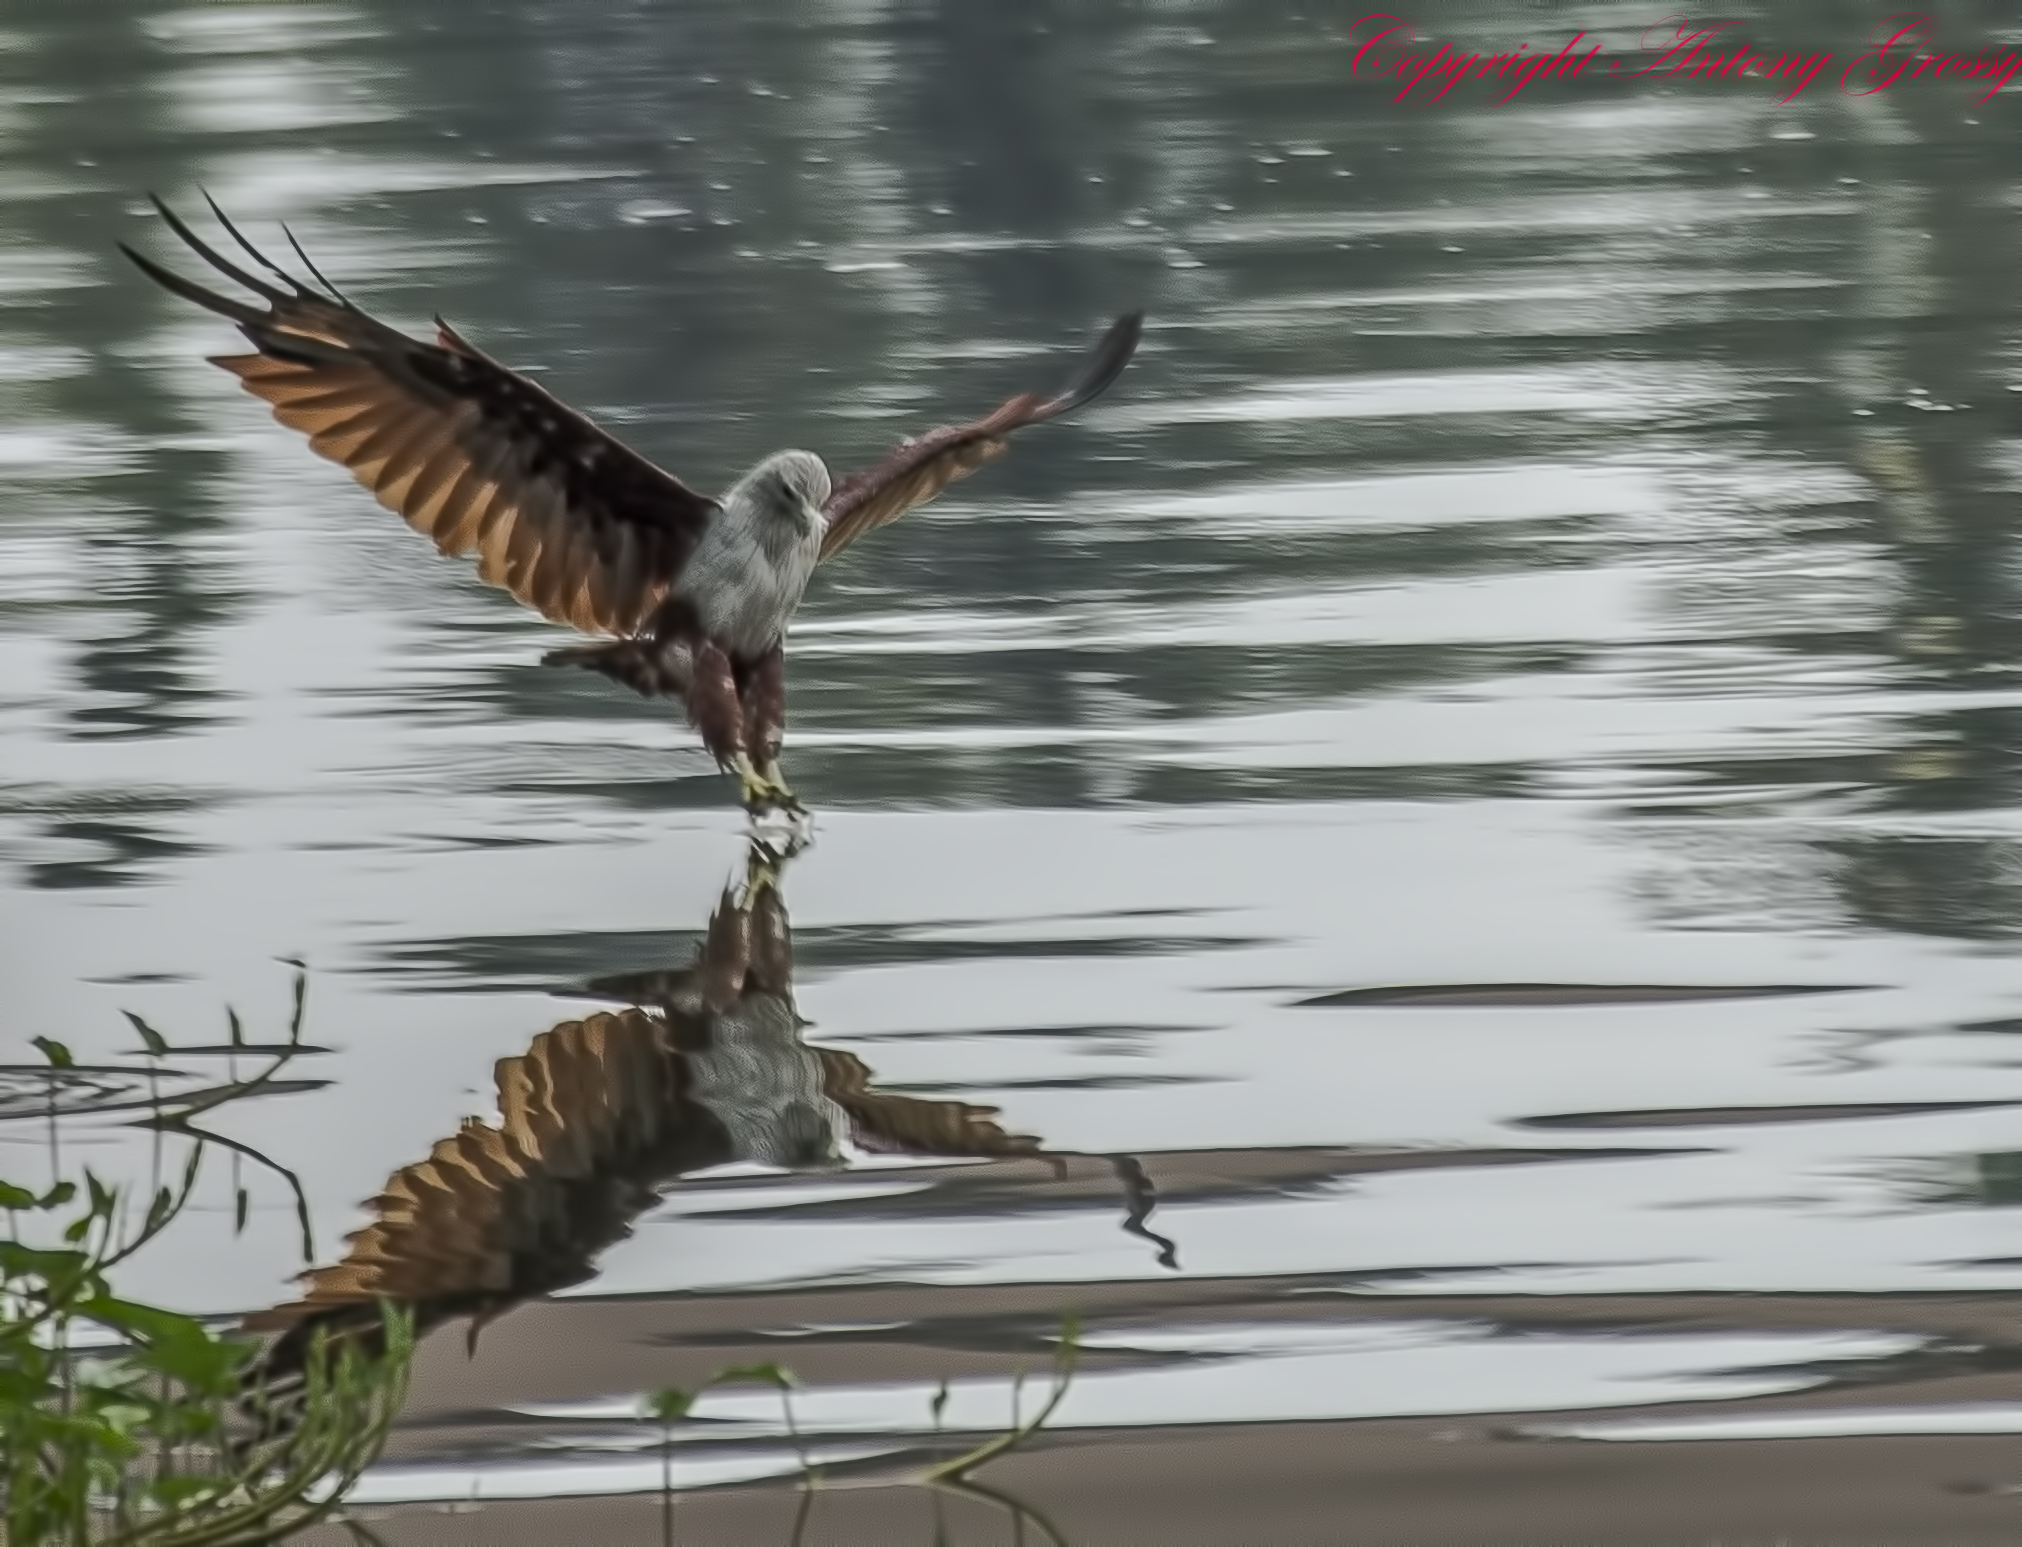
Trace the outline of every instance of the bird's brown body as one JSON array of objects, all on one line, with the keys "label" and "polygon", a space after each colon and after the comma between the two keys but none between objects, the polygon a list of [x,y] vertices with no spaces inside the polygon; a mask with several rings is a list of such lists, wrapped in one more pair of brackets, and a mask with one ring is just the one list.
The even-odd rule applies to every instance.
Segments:
[{"label": "bird's brown body", "polygon": [[549,662],[590,667],[644,694],[677,698],[719,765],[737,771],[746,805],[798,805],[777,767],[785,720],[784,633],[819,562],[1001,454],[1012,431],[1071,412],[1105,391],[1132,358],[1142,326],[1138,313],[1113,323],[1068,386],[1055,395],[1019,394],[982,419],[930,431],[836,484],[815,454],[791,450],[768,457],[716,499],[699,494],[438,321],[435,342],[421,342],[376,321],[335,292],[312,290],[267,261],[214,209],[227,232],[280,286],[225,260],[157,200],[170,228],[204,260],[261,297],[262,307],[213,293],[127,248],[128,256],[163,287],[234,320],[258,352],[214,358],[320,454],[346,467],[376,498],[451,555],[475,554],[479,575],[551,618],[607,640],[550,653]]},{"label": "bird's brown body", "polygon": [[718,763],[735,767],[746,778],[747,801],[790,796],[777,770],[785,720],[784,633],[819,560],[824,526],[819,504],[830,488],[827,470],[810,452],[788,451],[768,458],[726,492],[665,599],[644,628],[628,639],[550,652],[550,664],[576,664],[601,672],[641,693],[678,699]]}]

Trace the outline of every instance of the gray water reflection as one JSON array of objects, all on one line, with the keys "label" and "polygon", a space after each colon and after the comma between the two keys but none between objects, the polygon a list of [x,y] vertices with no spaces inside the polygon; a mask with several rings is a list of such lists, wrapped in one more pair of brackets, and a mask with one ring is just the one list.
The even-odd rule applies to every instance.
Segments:
[{"label": "gray water reflection", "polygon": [[[141,192],[210,190],[264,240],[281,217],[359,301],[410,327],[434,311],[703,485],[790,441],[853,464],[948,405],[991,404],[1100,316],[1143,303],[1155,325],[1116,399],[868,543],[817,586],[791,647],[796,782],[823,818],[791,881],[808,1043],[859,1058],[893,1096],[1001,1107],[1001,1126],[1068,1155],[1137,1157],[1180,1269],[1135,1235],[1109,1161],[884,1162],[818,1178],[735,1172],[675,1186],[567,1302],[515,1312],[471,1372],[430,1374],[487,1411],[632,1393],[638,1342],[688,1314],[730,1336],[813,1283],[910,1286],[930,1302],[857,1306],[861,1320],[1171,1292],[1139,1320],[1198,1327],[1210,1285],[1382,1296],[1396,1321],[1683,1307],[1761,1342],[1596,1354],[1593,1385],[1556,1384],[1469,1332],[1406,1354],[1322,1339],[1342,1390],[1410,1391],[1449,1414],[1484,1413],[1528,1390],[1578,1407],[1625,1367],[1704,1397],[1734,1370],[1873,1356],[1876,1331],[2000,1346],[1999,1323],[1933,1322],[1935,1298],[2014,1291],[2017,759],[2015,101],[1937,85],[1870,96],[1604,85],[1424,111],[1347,82],[1338,19],[1221,2],[1157,11],[878,3],[796,8],[400,4],[138,6],[14,10],[0,64],[0,940],[12,1066],[46,1033],[101,1067],[125,1050],[122,1006],[175,1026],[281,1002],[280,956],[310,961],[320,1088],[236,1113],[233,1133],[301,1171],[326,1248],[386,1178],[495,1100],[490,1071],[560,1019],[595,1013],[585,982],[678,960],[738,859],[741,825],[692,739],[652,708],[535,664],[552,634],[421,545],[202,363],[232,336],[125,273],[112,242],[150,238]],[[221,1313],[276,1303],[295,1261],[292,1201],[258,1179],[242,1241],[225,1190],[134,1288]],[[1620,42],[1651,18],[1605,3],[1566,13],[1451,5],[1424,24],[1490,45],[1581,24]],[[1745,7],[1755,37],[1845,50],[1858,24],[1835,6]],[[581,1377],[487,1380],[520,1323],[581,1349]],[[839,1384],[937,1379],[959,1338],[926,1358],[837,1369]],[[1587,985],[1595,1003],[1463,1002],[1482,985]],[[1960,4],[1939,21],[1972,44],[2013,22]],[[1190,1416],[1303,1417],[1209,1393]],[[1773,1348],[1761,1316],[1847,1343]],[[2010,1526],[1894,1520],[1899,1540]],[[1863,991],[1694,999],[1685,992],[1778,986]],[[0,1133],[7,1166],[36,1163],[27,1124]],[[1402,987],[1420,1003],[1297,1002]],[[1861,1540],[1859,1516],[1785,1533]],[[1610,1533],[1540,1516],[1540,1539]],[[1252,1536],[1293,1540],[1255,1498]],[[1406,1509],[1387,1539],[1432,1539]]]},{"label": "gray water reflection", "polygon": [[975,1158],[1038,1155],[1038,1139],[1004,1132],[990,1108],[880,1093],[866,1064],[848,1053],[805,1045],[794,995],[794,953],[778,858],[756,843],[742,887],[724,893],[690,962],[593,980],[588,991],[629,1007],[564,1021],[537,1036],[525,1054],[499,1061],[495,1074],[498,1123],[467,1119],[420,1161],[397,1170],[372,1202],[373,1219],[351,1237],[343,1260],[308,1274],[304,1298],[248,1318],[248,1329],[282,1333],[265,1358],[270,1370],[298,1368],[314,1336],[380,1331],[383,1299],[412,1310],[420,1335],[452,1318],[471,1317],[471,1347],[484,1323],[527,1300],[580,1284],[594,1276],[596,1260],[682,1175],[739,1165],[789,1172],[840,1170],[851,1152]]}]

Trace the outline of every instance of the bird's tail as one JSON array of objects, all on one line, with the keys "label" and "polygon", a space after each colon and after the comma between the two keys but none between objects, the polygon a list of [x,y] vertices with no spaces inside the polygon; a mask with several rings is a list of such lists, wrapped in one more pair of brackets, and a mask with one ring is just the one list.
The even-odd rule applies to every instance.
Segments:
[{"label": "bird's tail", "polygon": [[646,639],[625,639],[552,651],[543,658],[543,664],[576,666],[597,671],[647,697],[685,698],[692,676],[692,653],[683,645]]}]

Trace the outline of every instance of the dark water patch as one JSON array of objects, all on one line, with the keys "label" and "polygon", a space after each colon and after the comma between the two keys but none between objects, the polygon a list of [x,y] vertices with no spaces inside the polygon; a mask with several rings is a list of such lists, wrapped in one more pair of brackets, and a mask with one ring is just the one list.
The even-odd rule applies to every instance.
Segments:
[{"label": "dark water patch", "polygon": [[[506,988],[541,989],[560,995],[625,993],[627,979],[689,954],[696,935],[679,931],[567,931],[533,936],[480,936],[380,946],[373,972],[423,979],[427,988],[440,992],[495,992]],[[905,927],[862,925],[798,930],[795,939],[795,971],[805,977],[846,969],[1005,960],[1092,959],[1160,957],[1247,949],[1271,942],[1254,937],[1173,935],[1045,936],[980,940],[933,938],[935,928],[965,928],[961,925]]]},{"label": "dark water patch", "polygon": [[698,769],[688,776],[651,776],[624,780],[596,777],[576,779],[560,773],[548,780],[514,776],[485,781],[489,788],[502,795],[578,801],[599,800],[626,810],[698,812],[722,809],[726,798],[724,782]]},{"label": "dark water patch", "polygon": [[1927,1116],[2022,1106],[2022,1101],[2013,1100],[1894,1102],[1741,1106],[1561,1114],[1514,1119],[1513,1126],[1534,1129],[1567,1131],[1648,1128],[1720,1127]]},{"label": "dark water patch", "polygon": [[240,1055],[271,1058],[283,1055],[330,1054],[334,1049],[304,1042],[276,1043],[243,1042],[214,1044],[176,1044],[172,1050],[176,1057],[228,1057]]},{"label": "dark water patch", "polygon": [[1534,766],[1497,761],[1362,768],[1284,766],[1248,768],[1189,767],[1178,760],[1170,763],[1146,762],[1131,770],[1132,799],[1156,806],[1218,805],[1248,801],[1308,803],[1367,800],[1481,801],[1519,798],[1536,793],[1543,770]]},{"label": "dark water patch", "polygon": [[[1129,1179],[1118,1166],[1119,1157],[1132,1163],[1147,1195],[1161,1205],[1314,1196],[1347,1178],[1380,1174],[1662,1158],[1697,1152],[1678,1148],[1613,1147],[1536,1149],[1515,1148],[1378,1151],[1313,1149],[1138,1152],[1127,1157],[1045,1150],[1015,1159],[956,1167],[918,1166],[901,1174],[920,1185],[902,1193],[843,1193],[815,1200],[710,1211],[709,1218],[817,1218],[873,1221],[1080,1209],[1101,1204],[1131,1205]],[[766,1189],[765,1179],[729,1178],[689,1182],[689,1191]],[[775,1185],[791,1187],[795,1179],[782,1176]]]},{"label": "dark water patch", "polygon": [[127,1110],[152,1104],[150,1079],[157,1091],[178,1093],[194,1076],[165,1071],[152,1075],[145,1067],[77,1065],[59,1070],[46,1065],[0,1065],[0,1120],[42,1118],[51,1114],[70,1115]]},{"label": "dark water patch", "polygon": [[1911,1162],[1902,1178],[1904,1192],[1918,1203],[1929,1206],[2012,1208],[2022,1203],[2022,1152],[1994,1151],[1957,1155],[1940,1161]]},{"label": "dark water patch", "polygon": [[692,931],[633,930],[564,932],[519,936],[477,936],[381,946],[372,970],[383,974],[424,978],[429,988],[439,992],[493,993],[503,988],[544,989],[560,995],[581,994],[586,979],[610,976],[685,956],[698,936]]},{"label": "dark water patch", "polygon": [[1767,1376],[1782,1375],[1812,1391],[1900,1386],[1918,1383],[2022,1373],[2022,1347],[1987,1345],[1950,1339],[1933,1339],[1895,1353],[1859,1358],[1791,1362],[1787,1364],[1758,1366],[1752,1372]]},{"label": "dark water patch", "polygon": [[[1826,841],[1817,846],[1821,859],[1832,867],[1850,922],[1862,928],[1974,941],[2011,941],[2022,934],[2022,845],[2011,835],[1954,837],[1876,835]],[[2013,785],[2013,772],[2003,772],[2002,786]]]},{"label": "dark water patch", "polygon": [[20,869],[29,886],[53,890],[79,890],[127,886],[159,879],[178,862],[209,853],[209,847],[186,836],[195,816],[220,803],[214,794],[116,789],[58,790],[23,786],[0,795],[0,814],[27,818],[35,835],[34,848]]},{"label": "dark water patch", "polygon": [[1471,985],[1409,985],[1345,990],[1295,1001],[1295,1007],[1545,1007],[1624,1006],[1782,997],[1798,995],[1873,991],[1872,985],[1627,985],[1514,983]]},{"label": "dark water patch", "polygon": [[896,1040],[923,1043],[942,1041],[1055,1040],[1110,1040],[1135,1046],[1163,1036],[1208,1033],[1220,1029],[1214,1026],[1137,1023],[1090,1023],[1086,1024],[1005,1025],[955,1029],[930,1029],[879,1032],[879,1041]]},{"label": "dark water patch", "polygon": [[[1474,1280],[1488,1276],[1504,1275],[1517,1276],[1554,1275],[1597,1266],[1589,1262],[1513,1259],[1505,1261],[1465,1262],[1442,1264],[1404,1265],[1339,1274],[1329,1284],[1313,1286],[1311,1292],[1355,1294],[1374,1287],[1388,1292],[1400,1286],[1423,1285],[1434,1295],[1440,1283],[1455,1280]],[[1604,1264],[1612,1266],[1647,1266],[1647,1263],[1623,1262]]]},{"label": "dark water patch", "polygon": [[[241,1087],[188,1088],[203,1077],[193,1072],[164,1069],[157,1072],[125,1066],[73,1066],[63,1069],[35,1066],[0,1066],[0,1121],[138,1111],[164,1105],[184,1109]],[[327,1079],[273,1079],[246,1088],[246,1095],[279,1095],[324,1089],[333,1083]],[[261,1049],[243,1048],[236,1051],[263,1057]],[[269,1048],[263,1056],[289,1051]],[[304,1047],[292,1051],[326,1051]]]},{"label": "dark water patch", "polygon": [[939,1095],[1022,1090],[1103,1090],[1220,1083],[1220,1077],[1204,1075],[1154,1074],[1110,1074],[1110,1075],[996,1078],[983,1085],[973,1082],[884,1082],[880,1087],[897,1094]]},{"label": "dark water patch", "polygon": [[[1224,584],[1204,586],[1200,597],[1171,596],[1172,607],[1210,603],[1229,614],[1209,637],[1181,645],[1153,642],[1170,628],[1169,615],[1105,622],[1100,610],[1086,622],[1058,624],[1059,638],[950,651],[943,639],[923,633],[916,654],[895,652],[860,656],[804,655],[810,703],[798,722],[818,730],[847,730],[852,718],[840,712],[870,692],[899,664],[929,658],[948,677],[946,706],[910,703],[888,728],[895,732],[999,727],[1006,722],[987,702],[978,703],[956,667],[965,662],[979,678],[1005,654],[1026,653],[1053,660],[1065,649],[1085,668],[1100,671],[1106,690],[1127,695],[1144,727],[1197,722],[1204,717],[1252,712],[1260,700],[1315,703],[1409,695],[1497,677],[1577,672],[1590,664],[1589,649],[1525,642],[1502,645],[1391,644],[1326,639],[1323,627],[1303,620],[1307,610],[1379,602],[1378,578],[1353,561],[1343,564],[1343,595],[1316,597],[1310,561],[1288,576],[1281,617],[1264,596],[1231,600]],[[1248,630],[1260,631],[1267,641],[1245,645],[1226,636]],[[1327,543],[1338,560],[1343,539],[1331,533]],[[1409,578],[1425,584],[1428,567],[1409,570]],[[1133,639],[1140,630],[1155,638]]]},{"label": "dark water patch", "polygon": [[173,840],[135,825],[75,822],[51,824],[46,837],[57,842],[76,842],[104,850],[102,855],[70,860],[33,861],[24,867],[30,886],[52,890],[76,890],[110,888],[143,884],[161,879],[158,868],[176,859],[195,857],[205,851],[201,846]]}]

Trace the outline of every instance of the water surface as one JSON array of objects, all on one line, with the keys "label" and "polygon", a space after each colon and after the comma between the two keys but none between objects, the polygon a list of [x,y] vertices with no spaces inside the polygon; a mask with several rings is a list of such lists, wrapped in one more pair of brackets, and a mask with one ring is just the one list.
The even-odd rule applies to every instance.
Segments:
[{"label": "water surface", "polygon": [[[493,1066],[615,1002],[599,980],[684,967],[745,859],[742,819],[694,740],[663,711],[537,661],[555,633],[406,532],[203,362],[235,336],[130,273],[112,242],[170,250],[140,195],[211,192],[263,242],[283,219],[353,299],[411,329],[435,312],[705,489],[787,443],[857,466],[903,436],[1049,382],[1108,316],[1146,306],[1147,343],[1118,390],[824,571],[792,636],[789,769],[819,813],[815,845],[781,873],[805,1046],[852,1058],[879,1099],[987,1107],[1040,1154],[931,1153],[857,1126],[813,1173],[716,1152],[664,1173],[560,1301],[430,1345],[402,1458],[367,1485],[374,1502],[628,1494],[660,1485],[635,1397],[756,1350],[802,1370],[810,1431],[859,1468],[914,1457],[942,1376],[955,1429],[1001,1424],[1013,1367],[1045,1365],[1065,1309],[1084,1311],[1088,1364],[1057,1419],[1073,1439],[1222,1434],[1182,1474],[1261,1478],[1239,1426],[1347,1422],[1315,1475],[1354,1475],[1378,1540],[1636,1539],[1637,1505],[1591,1520],[1502,1485],[1499,1456],[1588,1455],[1584,1497],[1604,1498],[1628,1456],[1720,1441],[1671,1473],[1681,1514],[1735,1497],[1725,1532],[2006,1539],[2022,1460],[1955,1436],[2010,1433],[2022,1137],[2018,676],[2014,101],[1940,86],[1877,95],[1601,84],[1419,109],[1348,81],[1341,19],[1243,4],[1104,13],[876,3],[782,9],[413,4],[25,7],[0,51],[0,867],[9,1064],[49,1034],[96,1067],[125,1062],[128,1008],[191,1041],[285,1022],[291,957],[309,965],[313,1082],[237,1110],[230,1131],[299,1171],[327,1262],[389,1176],[500,1103]],[[243,1235],[222,1161],[205,1209],[141,1266],[133,1290],[220,1314],[286,1301],[301,1256],[287,1187],[253,1166]],[[1787,1433],[1917,1437],[1879,1512],[1824,1525],[1741,1483]],[[771,1396],[706,1398],[711,1451],[684,1487],[790,1472]],[[1264,1482],[1157,1538],[1346,1540],[1349,1495],[1297,1526]],[[1440,30],[1505,46],[1585,26],[1623,47],[1648,17],[1606,5],[1534,12],[1447,6]],[[1095,1540],[1115,1522],[1067,1448],[1033,1457],[1028,1492]],[[1758,36],[1847,47],[1831,11],[1793,4],[1750,14]],[[110,1170],[146,1157],[108,1118],[64,1133]],[[41,1126],[0,1125],[9,1174],[47,1164]],[[18,1071],[0,1082],[7,1113],[46,1089]],[[1990,18],[1941,18],[1977,46]]]}]

